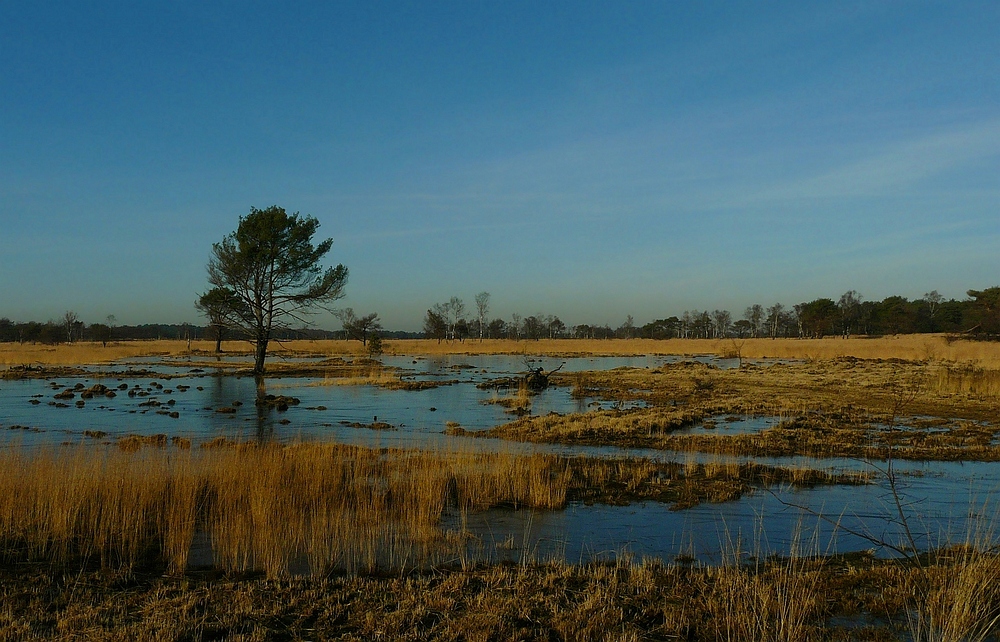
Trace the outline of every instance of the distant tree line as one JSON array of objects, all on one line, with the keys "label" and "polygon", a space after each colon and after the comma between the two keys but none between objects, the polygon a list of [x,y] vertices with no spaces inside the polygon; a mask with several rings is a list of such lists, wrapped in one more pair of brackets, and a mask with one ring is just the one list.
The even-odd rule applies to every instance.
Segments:
[{"label": "distant tree line", "polygon": [[[763,338],[867,335],[871,336],[931,332],[962,333],[982,338],[1000,338],[1000,285],[980,290],[968,290],[965,300],[946,299],[934,290],[915,300],[893,295],[880,301],[869,301],[852,289],[836,299],[821,298],[787,307],[781,303],[748,306],[738,319],[728,310],[692,310],[637,326],[630,314],[620,326],[579,324],[570,327],[556,315],[537,313],[526,317],[514,312],[509,319],[489,317],[490,294],[482,291],[475,299],[475,308],[470,310],[459,296],[434,305],[425,314],[423,332],[389,331],[382,329],[377,313],[358,315],[350,307],[336,313],[344,328],[335,331],[309,328],[276,330],[275,339],[332,339],[368,341],[375,336],[385,339],[431,338],[439,340],[495,339],[536,340],[546,338],[604,339],[627,338]],[[118,325],[113,314],[101,322],[87,324],[69,310],[59,320],[16,322],[0,317],[0,342],[42,343],[51,344],[79,341],[101,341],[168,339],[217,340],[217,325],[169,324]],[[226,340],[245,340],[249,338],[234,330],[225,335]]]},{"label": "distant tree line", "polygon": [[489,293],[478,294],[476,315],[470,317],[461,298],[453,297],[447,302],[434,304],[425,314],[423,337],[434,339],[463,341],[473,337],[496,339],[533,340],[545,338],[573,338],[588,339],[637,338],[663,339],[674,338],[811,338],[858,335],[875,336],[914,333],[964,333],[983,338],[1000,338],[1000,285],[982,290],[968,290],[966,300],[945,299],[935,289],[914,300],[892,295],[880,301],[865,301],[862,295],[852,289],[836,299],[822,298],[789,306],[779,303],[768,306],[756,304],[747,307],[738,319],[728,310],[692,310],[637,326],[630,314],[616,329],[608,325],[566,325],[558,316],[540,313],[524,317],[516,313],[508,320],[488,317]]},{"label": "distant tree line", "polygon": [[[216,340],[218,328],[212,325],[204,326],[189,324],[162,324],[118,325],[106,322],[87,324],[79,319],[75,313],[69,312],[65,319],[42,321],[14,322],[7,318],[0,318],[0,342],[56,344],[80,341],[108,342],[130,340]],[[277,340],[306,339],[319,340],[348,338],[343,330],[335,331],[307,328],[294,330],[286,330],[276,333]],[[383,339],[421,338],[423,333],[398,331],[379,331]],[[225,331],[225,340],[247,340],[241,333]]]}]

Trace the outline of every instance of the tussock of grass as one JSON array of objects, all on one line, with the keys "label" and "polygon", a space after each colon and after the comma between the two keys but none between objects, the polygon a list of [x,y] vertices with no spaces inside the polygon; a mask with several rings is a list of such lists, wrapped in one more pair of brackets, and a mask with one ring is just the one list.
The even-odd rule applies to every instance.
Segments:
[{"label": "tussock of grass", "polygon": [[988,554],[975,547],[966,546],[936,554],[939,562],[911,578],[916,585],[910,590],[923,597],[908,613],[909,628],[914,642],[964,642],[986,640],[995,631],[1000,620],[1000,558],[994,554]]},{"label": "tussock of grass", "polygon": [[529,413],[532,403],[532,394],[523,380],[515,391],[506,395],[500,395],[495,392],[488,398],[480,402],[489,405],[499,405],[506,409],[507,412],[514,414],[521,415]]},{"label": "tussock of grass", "polygon": [[705,601],[715,639],[739,641],[769,640],[787,642],[800,642],[818,637],[817,615],[823,612],[824,596],[821,592],[823,569],[821,565],[793,559],[785,562],[752,568],[723,567],[707,571],[710,577]]},{"label": "tussock of grass", "polygon": [[833,474],[818,470],[776,467],[750,463],[713,462],[697,463],[658,462],[647,459],[604,460],[589,458],[580,458],[569,461],[569,485],[567,493],[569,498],[593,503],[627,504],[639,500],[651,500],[671,504],[673,510],[685,509],[707,502],[715,503],[735,500],[751,492],[756,488],[784,485],[807,487],[825,484],[861,485],[868,482],[870,475],[861,473]]}]

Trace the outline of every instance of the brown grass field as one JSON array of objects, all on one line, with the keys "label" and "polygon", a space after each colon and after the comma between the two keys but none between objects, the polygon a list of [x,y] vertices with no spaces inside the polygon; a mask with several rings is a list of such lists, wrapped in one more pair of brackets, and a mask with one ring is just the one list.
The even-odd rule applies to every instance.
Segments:
[{"label": "brown grass field", "polygon": [[[920,335],[872,338],[862,338],[710,340],[706,339],[634,340],[592,340],[558,339],[533,341],[487,340],[483,341],[385,340],[385,354],[412,355],[436,355],[513,354],[565,356],[610,355],[696,355],[709,354],[733,356],[738,352],[745,358],[773,358],[819,360],[846,357],[869,359],[901,359],[913,361],[943,361],[975,365],[982,368],[1000,369],[1000,342],[954,340],[944,335]],[[192,341],[190,353],[186,341],[115,341],[104,348],[100,343],[82,342],[52,346],[39,344],[0,344],[0,366],[33,365],[76,365],[102,363],[131,357],[197,354],[201,356],[213,356],[214,341]],[[270,353],[309,354],[323,356],[365,355],[365,350],[359,341],[316,341],[301,340],[271,344]],[[225,342],[223,346],[226,353],[249,354],[250,346],[245,342]]]},{"label": "brown grass field", "polygon": [[[528,441],[661,448],[671,450],[759,456],[802,455],[884,459],[890,456],[911,459],[1000,461],[1000,448],[995,441],[1000,431],[1000,372],[966,365],[843,358],[839,359],[724,370],[693,362],[670,364],[657,368],[621,368],[608,371],[556,374],[557,385],[572,386],[576,397],[597,397],[623,406],[640,401],[645,407],[623,410],[612,409],[562,415],[526,416],[476,435]],[[778,416],[781,424],[752,434],[727,434],[725,416]],[[711,419],[718,429],[709,433],[682,435],[675,431]]]},{"label": "brown grass field", "polygon": [[860,556],[828,559],[803,558],[741,566],[703,568],[624,560],[611,564],[568,565],[563,563],[473,566],[398,576],[342,576],[281,580],[203,572],[182,576],[90,570],[59,574],[38,563],[0,569],[0,636],[5,640],[98,640],[102,641],[249,640],[445,640],[487,642],[494,640],[651,641],[678,640],[760,641],[856,640],[881,641],[907,639],[949,642],[984,639],[1000,606],[996,577],[1000,561],[995,555],[960,549],[937,555],[920,569]]}]

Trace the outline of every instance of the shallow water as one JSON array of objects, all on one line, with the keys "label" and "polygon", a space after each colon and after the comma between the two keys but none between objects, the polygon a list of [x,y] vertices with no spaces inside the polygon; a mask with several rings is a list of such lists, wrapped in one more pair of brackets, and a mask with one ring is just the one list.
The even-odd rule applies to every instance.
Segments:
[{"label": "shallow water", "polygon": [[772,416],[726,415],[720,415],[671,432],[671,434],[681,435],[694,434],[717,434],[724,435],[757,433],[772,427],[780,423],[782,418]]},{"label": "shallow water", "polygon": [[[471,430],[486,429],[513,419],[501,406],[482,404],[497,393],[475,388],[475,383],[525,372],[524,356],[454,356],[428,358],[386,357],[384,363],[404,369],[407,378],[459,382],[421,391],[394,391],[372,386],[319,385],[320,379],[290,378],[268,380],[269,392],[300,398],[301,403],[284,412],[270,411],[259,416],[254,405],[255,386],[252,378],[192,371],[192,365],[175,359],[132,360],[109,368],[140,367],[180,377],[158,381],[150,376],[113,378],[59,378],[57,390],[47,380],[0,381],[0,446],[18,445],[31,447],[93,441],[83,431],[105,431],[104,442],[128,434],[167,434],[204,442],[217,437],[282,441],[319,440],[377,447],[405,447],[473,451],[537,452],[598,457],[641,456],[659,460],[698,463],[756,462],[778,466],[874,472],[874,483],[866,486],[828,486],[805,490],[775,489],[775,495],[762,490],[736,501],[673,511],[663,504],[643,503],[625,507],[572,505],[565,510],[544,512],[498,510],[465,516],[465,525],[475,536],[472,554],[490,559],[561,558],[573,561],[628,553],[670,559],[685,554],[706,562],[719,561],[739,541],[741,550],[763,554],[786,553],[797,542],[821,553],[873,548],[873,539],[900,543],[901,531],[885,476],[868,463],[852,459],[795,457],[753,458],[623,448],[514,443],[503,440],[446,436],[443,432],[449,421]],[[1000,463],[900,462],[895,462],[908,519],[919,535],[918,546],[928,546],[959,539],[996,515],[993,499],[1000,496]],[[650,368],[692,357],[636,357],[534,358],[530,365],[569,372],[623,367]],[[130,397],[122,390],[112,399],[97,397],[76,408],[79,394],[59,409],[52,395],[77,383],[138,386],[149,396]],[[532,399],[532,414],[583,412],[602,406],[589,399],[572,399],[569,388],[552,387]],[[715,417],[714,429],[700,423],[682,432],[744,433],[762,430],[777,423],[777,417]],[[353,428],[344,423],[372,423],[375,419],[393,425],[394,431]],[[737,360],[697,359],[721,367],[734,367]],[[445,528],[456,529],[463,523],[458,515],[446,519]],[[219,363],[229,367],[246,359],[234,358]],[[231,415],[215,412],[224,406],[236,409]],[[820,512],[840,527],[817,518]],[[157,411],[178,413],[176,420]],[[141,406],[151,401],[160,402],[160,407]],[[805,506],[805,511],[781,502]]]},{"label": "shallow water", "polygon": [[[882,558],[900,555],[892,546],[907,548],[904,531],[895,511],[891,493],[882,483],[864,487],[831,486],[797,490],[787,488],[761,491],[740,500],[718,504],[705,504],[676,512],[654,501],[621,506],[571,504],[566,510],[542,512],[496,510],[465,516],[466,527],[477,536],[477,553],[489,559],[563,559],[571,561],[616,557],[623,554],[667,560],[689,558],[714,565],[739,558],[797,554],[818,554],[870,550]],[[964,489],[963,494],[951,495],[915,486],[906,488],[905,499],[918,501],[906,511],[918,548],[993,540],[1000,479],[992,478],[989,491]],[[454,516],[447,525],[459,529],[462,520]]]},{"label": "shallow water", "polygon": [[[231,375],[214,376],[203,367],[204,358],[191,363],[175,358],[136,358],[92,370],[99,373],[139,367],[175,378],[158,381],[151,376],[61,378],[59,389],[53,389],[48,381],[35,380],[0,382],[0,426],[23,425],[38,431],[13,431],[21,444],[61,443],[90,430],[102,430],[112,438],[128,434],[169,434],[203,441],[218,437],[288,441],[307,439],[347,441],[351,443],[411,446],[440,446],[442,432],[450,421],[470,430],[483,430],[513,419],[501,406],[483,404],[498,393],[477,389],[474,384],[496,378],[520,374],[526,370],[525,357],[512,355],[484,356],[451,355],[430,358],[385,357],[384,364],[402,369],[407,379],[453,381],[457,383],[420,391],[393,391],[374,386],[317,385],[323,381],[311,378],[283,378],[266,380],[269,392],[300,398],[301,403],[282,413],[271,412],[259,417],[252,402],[256,391],[252,378]],[[639,357],[529,358],[531,366],[572,371],[626,367],[655,367],[689,357]],[[69,408],[52,407],[54,393],[78,383],[141,386],[150,396],[129,398],[120,390],[114,399],[98,398],[87,400],[81,409],[74,405],[81,397],[63,401]],[[569,388],[553,387],[532,398],[532,414],[583,412],[610,406],[610,402],[571,398]],[[399,429],[374,436],[356,434],[363,429],[345,428],[341,423],[372,423],[375,417]],[[180,415],[176,420],[139,405],[153,400],[165,405],[173,399],[173,406],[161,408]],[[248,356],[222,356],[220,368],[247,362]],[[693,357],[720,367],[732,367],[734,360]],[[11,431],[0,431],[0,445],[11,439]],[[215,413],[216,408],[236,407],[235,414]],[[177,385],[192,386],[185,392],[178,391]],[[162,385],[161,390],[149,385],[155,382]],[[31,406],[33,397],[41,403]]]}]

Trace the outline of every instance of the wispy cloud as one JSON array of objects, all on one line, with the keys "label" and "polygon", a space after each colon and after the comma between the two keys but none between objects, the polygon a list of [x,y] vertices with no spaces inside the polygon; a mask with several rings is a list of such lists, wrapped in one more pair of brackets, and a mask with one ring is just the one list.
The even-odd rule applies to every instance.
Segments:
[{"label": "wispy cloud", "polygon": [[1000,155],[1000,120],[989,120],[926,135],[915,139],[888,144],[841,165],[814,175],[775,185],[748,196],[747,202],[882,196],[911,188],[948,171]]}]

